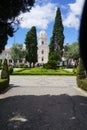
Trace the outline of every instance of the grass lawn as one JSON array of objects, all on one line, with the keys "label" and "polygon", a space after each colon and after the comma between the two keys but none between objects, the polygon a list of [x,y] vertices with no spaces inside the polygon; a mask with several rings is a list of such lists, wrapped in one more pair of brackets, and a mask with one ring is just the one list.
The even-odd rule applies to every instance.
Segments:
[{"label": "grass lawn", "polygon": [[0,82],[4,82],[5,80],[6,79],[1,79],[0,77]]},{"label": "grass lawn", "polygon": [[50,69],[36,68],[23,68],[19,70],[13,72],[13,75],[74,75],[74,73],[67,70],[60,69],[54,70]]}]

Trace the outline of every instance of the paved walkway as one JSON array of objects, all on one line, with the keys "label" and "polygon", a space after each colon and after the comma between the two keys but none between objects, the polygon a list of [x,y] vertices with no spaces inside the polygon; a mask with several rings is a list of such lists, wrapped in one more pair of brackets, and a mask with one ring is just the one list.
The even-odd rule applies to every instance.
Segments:
[{"label": "paved walkway", "polygon": [[68,77],[69,76],[11,76],[10,79],[10,89],[5,93],[0,95],[0,130],[87,130],[87,93],[81,90],[77,87],[76,81],[76,77],[72,76]]}]

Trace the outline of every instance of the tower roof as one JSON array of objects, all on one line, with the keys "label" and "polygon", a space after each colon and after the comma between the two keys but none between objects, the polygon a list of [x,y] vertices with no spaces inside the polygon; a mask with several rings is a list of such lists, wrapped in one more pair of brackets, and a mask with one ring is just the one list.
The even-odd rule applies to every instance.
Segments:
[{"label": "tower roof", "polygon": [[41,32],[40,30],[39,37],[40,38],[47,38],[47,35],[45,31],[43,29]]}]

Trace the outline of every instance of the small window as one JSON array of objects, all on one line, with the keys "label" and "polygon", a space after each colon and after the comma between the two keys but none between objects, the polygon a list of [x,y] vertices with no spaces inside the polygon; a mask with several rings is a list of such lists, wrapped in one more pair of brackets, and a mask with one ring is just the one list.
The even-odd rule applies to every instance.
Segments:
[{"label": "small window", "polygon": [[44,54],[44,50],[42,50],[42,54]]},{"label": "small window", "polygon": [[44,58],[42,56],[42,61],[44,61]]},{"label": "small window", "polygon": [[42,41],[42,45],[44,45],[44,41]]},{"label": "small window", "polygon": [[10,58],[9,63],[12,63],[12,60]]},{"label": "small window", "polygon": [[22,61],[23,60],[19,59],[19,63],[22,63]]}]

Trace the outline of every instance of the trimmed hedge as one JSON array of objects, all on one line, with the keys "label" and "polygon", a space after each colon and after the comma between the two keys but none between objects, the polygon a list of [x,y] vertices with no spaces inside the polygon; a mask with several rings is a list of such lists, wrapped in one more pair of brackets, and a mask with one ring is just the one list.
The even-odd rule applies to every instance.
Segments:
[{"label": "trimmed hedge", "polygon": [[87,79],[77,79],[77,83],[78,87],[82,88],[83,90],[87,91]]},{"label": "trimmed hedge", "polygon": [[84,68],[82,59],[80,57],[79,62],[77,69],[77,83],[78,87],[79,87],[84,90],[87,91],[87,84],[86,73],[85,68]]},{"label": "trimmed hedge", "polygon": [[0,93],[5,90],[5,89],[9,87],[9,84],[7,79],[0,79]]},{"label": "trimmed hedge", "polygon": [[56,70],[50,69],[36,68],[32,68],[30,69],[23,69],[16,71],[13,72],[12,75],[68,75],[66,76],[70,75],[74,75],[73,72],[72,72],[65,70],[58,70],[60,69]]},{"label": "trimmed hedge", "polygon": [[8,68],[7,59],[4,59],[3,65],[1,73],[1,79],[7,79],[8,80],[8,84],[10,79]]}]

